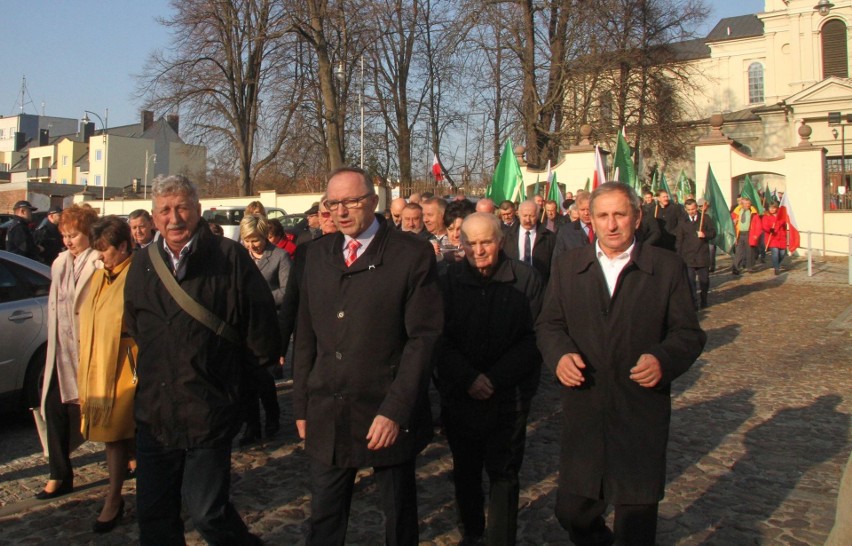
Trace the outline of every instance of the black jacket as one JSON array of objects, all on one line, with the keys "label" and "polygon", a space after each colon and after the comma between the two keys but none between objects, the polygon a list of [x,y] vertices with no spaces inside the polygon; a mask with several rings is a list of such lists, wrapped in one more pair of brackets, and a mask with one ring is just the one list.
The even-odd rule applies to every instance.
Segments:
[{"label": "black jacket", "polygon": [[[700,211],[695,222],[691,222],[687,216],[679,223],[676,231],[677,241],[677,251],[687,265],[695,268],[710,267],[709,241],[716,237],[716,230],[712,219],[705,214],[702,224]],[[697,235],[698,227],[702,227],[705,237],[700,239]]]},{"label": "black jacket", "polygon": [[566,224],[560,228],[556,235],[556,239],[553,257],[551,258],[554,260],[560,255],[574,248],[579,248],[590,244],[588,237],[584,230],[579,219]]},{"label": "black jacket", "polygon": [[[545,285],[546,285],[550,274],[551,262],[554,252],[554,247],[558,234],[551,232],[541,224],[537,224],[535,231],[536,233],[535,241],[532,252],[533,267],[539,272]],[[521,230],[520,222],[516,222],[514,226],[507,232],[504,239],[503,250],[507,257],[520,260],[521,259],[519,246],[520,228]]]},{"label": "black jacket", "polygon": [[682,206],[671,201],[665,208],[658,206],[654,208],[655,213],[654,216],[658,223],[660,230],[660,237],[654,245],[671,251],[676,251],[676,234],[678,225],[685,213]]},{"label": "black jacket", "polygon": [[445,320],[444,331],[436,359],[436,381],[444,404],[466,404],[472,407],[481,405],[467,394],[467,390],[479,374],[485,374],[495,388],[494,401],[528,408],[530,400],[536,390],[540,374],[541,356],[535,342],[534,323],[542,304],[544,293],[544,285],[539,275],[531,267],[501,253],[498,267],[490,278],[483,278],[466,260],[449,265],[441,279],[444,301]]},{"label": "black jacket", "polygon": [[34,236],[36,244],[42,247],[41,259],[45,263],[50,265],[64,248],[62,236],[57,226],[45,218],[41,225],[36,230]]},{"label": "black jacket", "polygon": [[[433,362],[433,350],[443,328],[443,309],[439,291],[433,246],[414,236],[388,227],[383,217],[377,217],[380,227],[373,240],[358,259],[348,268],[344,265],[342,233],[330,234],[305,246],[304,260],[297,259],[297,273],[301,278],[294,353],[294,417],[306,420],[306,452],[326,464],[344,468],[394,465],[410,460],[429,443],[433,432],[427,393]],[[367,450],[366,434],[378,413],[400,424],[400,433],[394,445],[375,451]]]},{"label": "black jacket", "polygon": [[32,233],[27,223],[21,217],[14,217],[10,222],[7,229],[6,240],[6,251],[27,257],[35,260],[39,260],[38,250],[34,241]]},{"label": "black jacket", "polygon": [[[244,343],[235,345],[220,337],[182,310],[167,291],[154,270],[147,252],[138,252],[129,270],[125,294],[125,320],[139,347],[135,415],[137,426],[145,429],[162,443],[171,448],[215,447],[229,444],[240,426],[239,389],[246,368],[277,363],[281,344],[275,305],[268,285],[244,248],[232,240],[212,235],[206,222],[200,220],[195,245],[187,258],[186,274],[179,284],[190,296],[235,328]],[[155,245],[168,266],[172,266],[160,238]]]}]

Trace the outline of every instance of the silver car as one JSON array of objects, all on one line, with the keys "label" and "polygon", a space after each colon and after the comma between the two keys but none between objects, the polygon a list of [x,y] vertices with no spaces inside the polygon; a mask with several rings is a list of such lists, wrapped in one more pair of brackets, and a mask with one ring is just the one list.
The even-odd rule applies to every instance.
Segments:
[{"label": "silver car", "polygon": [[48,266],[21,256],[0,250],[0,407],[6,410],[18,410],[37,406],[40,401],[40,392],[46,355],[47,325],[47,304],[52,272]]}]

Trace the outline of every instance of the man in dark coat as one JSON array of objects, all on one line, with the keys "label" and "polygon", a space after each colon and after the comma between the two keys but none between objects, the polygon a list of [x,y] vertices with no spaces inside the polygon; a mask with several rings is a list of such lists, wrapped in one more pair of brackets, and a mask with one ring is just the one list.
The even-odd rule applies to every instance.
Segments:
[{"label": "man in dark coat", "polygon": [[562,215],[557,202],[552,200],[547,200],[544,206],[545,218],[543,223],[547,229],[554,233],[558,232],[561,227],[569,221],[567,216]]},{"label": "man in dark coat", "polygon": [[539,382],[541,357],[535,342],[534,322],[542,303],[544,287],[539,275],[529,266],[507,256],[500,250],[503,240],[500,222],[493,214],[476,213],[467,217],[462,225],[462,239],[466,260],[449,265],[442,279],[445,314],[445,327],[437,358],[436,380],[442,399],[442,419],[453,457],[453,477],[464,538],[462,544],[481,544],[486,530],[482,481],[483,468],[489,477],[487,544],[514,544],[516,537],[519,485],[518,475],[524,454],[526,425],[531,401]]},{"label": "man in dark coat", "polygon": [[34,240],[36,244],[41,250],[41,260],[46,264],[51,265],[58,255],[64,249],[63,238],[58,227],[62,211],[62,207],[54,206],[49,209],[47,214],[41,224],[36,230],[34,236]]},{"label": "man in dark coat", "polygon": [[34,240],[30,225],[32,221],[32,213],[38,209],[30,204],[29,201],[22,200],[15,203],[13,207],[13,214],[16,216],[10,222],[6,236],[6,251],[23,256],[35,260],[39,260],[39,252]]},{"label": "man in dark coat", "polygon": [[[518,206],[518,221],[505,234],[505,242],[503,250],[509,258],[518,259],[534,267],[542,277],[545,286],[549,277],[555,241],[557,235],[547,229],[538,222],[538,209],[534,201],[525,201]],[[526,255],[527,233],[530,233],[529,256]]]},{"label": "man in dark coat", "polygon": [[683,209],[679,204],[671,202],[669,194],[664,190],[657,191],[657,203],[654,207],[654,216],[659,226],[660,236],[654,244],[658,247],[672,251],[676,251],[676,237],[677,227],[683,214]]},{"label": "man in dark coat", "polygon": [[575,202],[579,216],[578,219],[563,226],[557,233],[553,257],[554,261],[560,255],[574,248],[580,248],[589,245],[594,242],[595,236],[591,221],[590,204],[590,194],[584,192],[578,195]]},{"label": "man in dark coat", "polygon": [[364,170],[344,167],[330,174],[326,204],[339,231],[307,245],[295,336],[293,401],[297,428],[309,456],[312,497],[308,544],[344,544],[353,484],[359,467],[372,466],[382,499],[387,545],[417,544],[419,536],[415,479],[415,457],[432,439],[432,422],[427,393],[431,372],[434,347],[443,328],[443,314],[433,249],[429,243],[389,227],[384,219],[373,213],[379,199]]},{"label": "man in dark coat", "polygon": [[649,245],[636,245],[634,234],[640,222],[639,199],[630,187],[616,183],[605,183],[594,191],[591,204],[597,244],[577,249],[557,259],[536,326],[537,341],[545,362],[561,382],[564,422],[556,516],[575,544],[612,544],[613,537],[602,516],[608,504],[615,505],[615,543],[651,545],[655,542],[657,507],[664,494],[667,444],[671,408],[670,383],[686,371],[701,353],[707,337],[700,328],[689,291],[684,263],[677,255]]},{"label": "man in dark coat", "polygon": [[[183,544],[182,500],[202,537],[211,544],[259,544],[229,501],[231,443],[240,425],[239,386],[248,368],[276,364],[281,343],[274,301],[267,285],[245,248],[232,240],[214,235],[201,215],[196,189],[184,176],[168,176],[153,180],[153,219],[162,237],[145,250],[136,253],[129,271],[125,299],[125,322],[139,347],[135,415],[137,427],[137,513],[142,545]],[[231,335],[222,335],[189,314],[176,302],[154,269],[153,259],[162,259],[182,290],[230,327]]]},{"label": "man in dark coat", "polygon": [[712,220],[706,213],[706,209],[699,212],[697,202],[693,199],[689,199],[684,202],[686,216],[679,224],[676,232],[677,238],[677,251],[687,265],[690,290],[694,300],[696,309],[708,307],[709,277],[709,268],[711,261],[708,242],[716,237],[716,230]]}]

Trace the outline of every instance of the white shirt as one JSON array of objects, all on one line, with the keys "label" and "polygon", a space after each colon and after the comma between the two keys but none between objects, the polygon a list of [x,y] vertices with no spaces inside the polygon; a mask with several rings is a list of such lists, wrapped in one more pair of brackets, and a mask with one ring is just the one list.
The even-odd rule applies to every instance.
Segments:
[{"label": "white shirt", "polygon": [[622,271],[630,261],[631,253],[635,245],[635,240],[625,251],[613,258],[609,258],[601,249],[599,241],[595,243],[597,259],[603,271],[607,284],[610,296],[613,295],[617,282],[619,276]]},{"label": "white shirt", "polygon": [[536,232],[535,228],[528,230],[521,225],[519,228],[519,236],[518,245],[519,253],[518,255],[520,260],[523,261],[524,257],[524,251],[526,232],[529,231],[530,235],[530,250],[531,256],[533,250],[535,246]]},{"label": "white shirt", "polygon": [[[379,223],[374,217],[372,224],[358,236],[354,238],[355,239],[361,244],[356,253],[358,258],[360,258],[374,238],[379,228]],[[347,235],[344,235],[343,254],[345,260],[349,254],[348,244],[353,238]]]}]

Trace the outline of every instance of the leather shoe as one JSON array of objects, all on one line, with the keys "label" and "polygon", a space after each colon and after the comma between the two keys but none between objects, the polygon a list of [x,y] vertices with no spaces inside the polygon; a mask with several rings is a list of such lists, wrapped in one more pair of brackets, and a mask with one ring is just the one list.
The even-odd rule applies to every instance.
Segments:
[{"label": "leather shoe", "polygon": [[92,531],[99,534],[106,533],[114,529],[118,521],[123,515],[125,507],[123,498],[120,503],[119,509],[115,516],[109,521],[105,521],[95,520]]},{"label": "leather shoe", "polygon": [[52,492],[48,492],[43,490],[35,495],[35,498],[39,500],[48,500],[56,498],[60,496],[68,494],[73,491],[73,477],[62,481],[58,487]]}]

